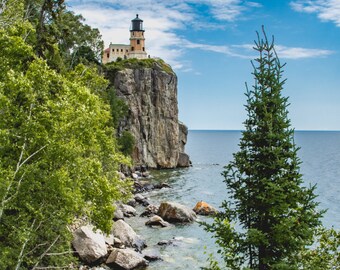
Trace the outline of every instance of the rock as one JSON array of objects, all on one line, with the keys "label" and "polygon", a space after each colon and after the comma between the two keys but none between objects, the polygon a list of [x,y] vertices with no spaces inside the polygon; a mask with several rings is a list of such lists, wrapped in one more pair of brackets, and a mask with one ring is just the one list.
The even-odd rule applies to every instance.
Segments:
[{"label": "rock", "polygon": [[138,253],[132,250],[128,249],[113,249],[113,250],[108,258],[106,262],[107,265],[115,267],[118,267],[119,269],[130,270],[143,267],[146,267],[148,264],[147,260],[146,260]]},{"label": "rock", "polygon": [[140,216],[143,217],[151,217],[153,215],[157,214],[157,213],[159,209],[159,207],[154,205],[150,205],[152,204],[148,205],[143,213],[142,212]]},{"label": "rock", "polygon": [[119,238],[115,237],[114,238],[114,247],[117,248],[121,248],[119,249],[125,248],[124,244],[123,243]]},{"label": "rock", "polygon": [[[148,199],[140,194],[136,194],[134,197],[135,200],[139,203],[146,207],[147,206],[151,204],[146,200]],[[144,186],[143,187],[143,191],[145,191]]]},{"label": "rock", "polygon": [[101,267],[95,267],[89,269],[91,270],[109,270],[111,269],[106,266],[99,266]]},{"label": "rock", "polygon": [[118,172],[118,175],[121,180],[124,180],[126,177],[124,173],[120,172]]},{"label": "rock", "polygon": [[193,210],[196,214],[203,215],[213,215],[217,213],[218,212],[215,208],[211,206],[207,203],[203,201],[201,201],[197,203]]},{"label": "rock", "polygon": [[124,214],[122,210],[116,206],[116,208],[114,214],[113,220],[116,221],[121,219],[124,220]]},{"label": "rock", "polygon": [[171,188],[171,186],[166,183],[160,183],[162,184],[158,184],[154,185],[154,188],[157,189],[167,188]]},{"label": "rock", "polygon": [[144,195],[139,194],[135,194],[134,197],[135,201],[139,202],[140,203],[144,201],[145,199],[146,201],[146,197],[142,196]]},{"label": "rock", "polygon": [[146,246],[145,242],[141,237],[137,235],[133,229],[125,222],[123,220],[119,220],[114,223],[113,227],[112,232],[113,235],[121,240],[122,244],[123,244],[127,247],[131,247],[136,249],[138,251],[142,250]]},{"label": "rock", "polygon": [[177,167],[187,167],[191,166],[191,162],[189,156],[185,153],[181,152],[180,154],[179,152],[178,164],[177,162]]},{"label": "rock", "polygon": [[156,61],[149,67],[126,68],[118,71],[109,71],[108,77],[111,77],[111,84],[115,87],[118,97],[124,100],[130,109],[125,121],[120,124],[119,130],[129,130],[135,138],[136,144],[132,156],[135,164],[143,164],[151,168],[175,168],[178,163],[179,153],[184,151],[184,147],[186,140],[187,128],[178,120],[177,81],[177,76],[168,66],[164,69],[165,64],[161,64]]},{"label": "rock", "polygon": [[161,256],[159,251],[155,249],[151,249],[147,250],[144,250],[142,254],[144,258],[148,261],[152,261],[161,260]]},{"label": "rock", "polygon": [[112,234],[108,234],[110,235],[104,235],[105,242],[109,245],[114,246],[115,242],[114,244],[114,235]]},{"label": "rock", "polygon": [[131,174],[133,175],[131,175],[133,179],[138,179],[139,178],[138,174],[134,173]]},{"label": "rock", "polygon": [[131,205],[130,206],[134,207],[138,204],[137,203],[135,199],[130,199],[127,203],[127,205]]},{"label": "rock", "polygon": [[157,245],[163,246],[167,245],[171,245],[172,243],[172,241],[170,240],[162,240],[158,242]]},{"label": "rock", "polygon": [[196,219],[196,215],[192,210],[185,206],[178,203],[172,202],[162,202],[157,213],[157,214],[165,220],[171,222],[192,222]]},{"label": "rock", "polygon": [[83,226],[76,230],[73,234],[73,239],[72,244],[77,253],[83,262],[87,263],[93,263],[107,254],[107,247],[105,241],[104,235],[99,231],[93,233],[93,226],[87,225],[88,226]]},{"label": "rock", "polygon": [[143,185],[138,181],[134,181],[134,193],[137,193],[144,192]]},{"label": "rock", "polygon": [[119,206],[121,207],[120,208],[123,213],[124,216],[127,217],[135,216],[137,213],[135,209],[135,208],[132,207],[132,206],[124,204],[123,204]]},{"label": "rock", "polygon": [[150,177],[150,173],[147,171],[143,172],[142,173],[142,177],[147,178],[148,178]]},{"label": "rock", "polygon": [[155,185],[150,183],[146,183],[148,184],[143,185],[143,190],[146,191],[151,191],[155,189]]},{"label": "rock", "polygon": [[152,216],[145,224],[145,225],[152,226],[159,226],[166,227],[170,225],[169,223],[165,221],[160,217],[156,215]]},{"label": "rock", "polygon": [[141,165],[140,167],[140,171],[143,173],[147,172],[147,168],[148,169],[146,165]]}]

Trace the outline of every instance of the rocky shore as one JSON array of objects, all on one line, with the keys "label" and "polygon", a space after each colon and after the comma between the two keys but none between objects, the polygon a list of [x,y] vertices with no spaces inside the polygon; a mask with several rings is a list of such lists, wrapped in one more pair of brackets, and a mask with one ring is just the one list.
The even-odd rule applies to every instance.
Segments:
[{"label": "rocky shore", "polygon": [[[126,203],[117,203],[114,215],[114,223],[109,235],[105,235],[99,230],[95,231],[91,224],[85,224],[74,230],[72,245],[81,262],[78,270],[90,270],[121,269],[129,270],[136,269],[146,269],[148,265],[154,261],[163,260],[159,249],[163,246],[176,245],[183,240],[179,237],[175,237],[159,241],[157,245],[149,246],[142,235],[138,235],[129,224],[132,217],[145,220],[144,225],[156,230],[161,230],[164,228],[170,229],[174,226],[185,224],[189,225],[197,219],[197,215],[213,215],[218,211],[205,202],[198,202],[192,209],[189,207],[176,202],[164,201],[157,205],[151,204],[148,199],[143,193],[159,189],[169,189],[170,193],[171,187],[166,183],[152,184],[150,180],[150,173],[144,168],[129,175],[134,181],[135,192],[133,198]],[[125,174],[120,173],[121,178],[126,178]]]}]

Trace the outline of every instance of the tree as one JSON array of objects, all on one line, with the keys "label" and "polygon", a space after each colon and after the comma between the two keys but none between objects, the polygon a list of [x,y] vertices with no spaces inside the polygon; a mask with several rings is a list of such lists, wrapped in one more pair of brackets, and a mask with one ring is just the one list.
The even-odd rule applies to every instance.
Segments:
[{"label": "tree", "polygon": [[307,248],[302,250],[299,255],[300,263],[299,262],[300,268],[298,269],[310,270],[308,269],[319,270],[334,270],[339,268],[340,264],[340,231],[333,229],[335,228],[327,229],[321,227],[319,227],[315,235],[315,241],[311,248]]},{"label": "tree", "polygon": [[213,223],[205,225],[206,230],[214,233],[225,263],[231,269],[241,269],[245,267],[262,270],[275,269],[297,269],[298,261],[298,252],[312,242],[315,229],[319,225],[322,212],[318,212],[316,208],[318,204],[315,200],[315,186],[305,187],[299,169],[300,161],[297,155],[298,149],[294,142],[294,131],[290,126],[287,109],[288,105],[288,98],[282,96],[282,92],[285,81],[282,77],[284,64],[281,64],[274,47],[274,38],[270,43],[263,28],[263,38],[257,33],[257,40],[254,48],[259,55],[252,64],[255,83],[251,90],[247,87],[247,104],[245,105],[248,117],[244,123],[245,127],[239,144],[240,148],[233,156],[233,160],[226,166],[223,175],[231,201],[225,201],[222,206],[224,211],[216,216]]},{"label": "tree", "polygon": [[[25,18],[23,1],[15,0],[8,0],[5,12],[0,14],[0,101],[0,269],[35,269],[71,267],[69,263],[75,260],[70,244],[70,227],[76,218],[86,218],[98,228],[106,232],[110,232],[114,210],[113,201],[124,200],[130,193],[130,183],[119,179],[117,172],[121,164],[128,164],[129,160],[119,152],[111,117],[110,105],[99,95],[106,91],[108,83],[94,68],[79,66],[67,75],[58,72],[47,64],[46,60],[35,55],[35,49],[27,36],[34,35],[34,28]],[[11,19],[11,12],[16,14],[16,20]]]}]

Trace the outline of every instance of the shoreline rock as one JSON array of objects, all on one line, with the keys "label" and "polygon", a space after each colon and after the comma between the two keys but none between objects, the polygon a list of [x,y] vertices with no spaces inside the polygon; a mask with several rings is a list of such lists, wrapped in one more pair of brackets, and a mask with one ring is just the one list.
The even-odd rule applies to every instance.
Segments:
[{"label": "shoreline rock", "polygon": [[132,250],[128,249],[120,249],[114,248],[105,263],[109,266],[119,267],[120,269],[129,270],[135,269],[138,268],[145,267],[148,265],[148,261],[142,257],[142,255]]},{"label": "shoreline rock", "polygon": [[189,208],[185,206],[175,202],[162,202],[157,213],[157,215],[164,219],[165,221],[177,223],[185,223],[192,222],[197,218],[195,212],[193,211]]},{"label": "shoreline rock", "polygon": [[199,201],[201,202],[197,202],[197,203],[193,209],[194,212],[199,215],[203,215],[207,216],[210,215],[214,215],[218,213],[218,211],[213,207],[207,203],[203,201]]},{"label": "shoreline rock", "polygon": [[72,245],[76,251],[82,261],[89,264],[93,263],[97,261],[101,258],[107,255],[108,252],[105,240],[104,234],[99,230],[95,232],[93,230],[94,227],[90,225],[86,225],[81,227],[74,232],[73,235],[74,238],[72,242]]},{"label": "shoreline rock", "polygon": [[122,244],[127,247],[135,248],[135,250],[140,251],[147,246],[144,240],[138,235],[136,233],[132,228],[132,227],[122,220],[119,220],[114,223],[112,230],[112,234],[117,238],[121,240]]}]

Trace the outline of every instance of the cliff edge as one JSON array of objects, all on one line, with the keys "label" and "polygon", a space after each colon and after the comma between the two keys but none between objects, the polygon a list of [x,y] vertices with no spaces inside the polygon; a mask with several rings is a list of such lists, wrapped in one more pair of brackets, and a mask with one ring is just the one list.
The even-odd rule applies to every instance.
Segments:
[{"label": "cliff edge", "polygon": [[107,76],[116,90],[116,95],[127,103],[129,110],[127,117],[119,124],[119,133],[123,130],[127,130],[131,132],[135,139],[135,147],[133,151],[133,156],[134,162],[138,165],[144,164],[152,168],[164,168],[187,167],[190,165],[189,157],[184,151],[188,131],[186,126],[178,120],[177,81],[177,77],[169,65],[161,60],[151,59],[140,60],[134,59],[129,59],[107,65]]}]

